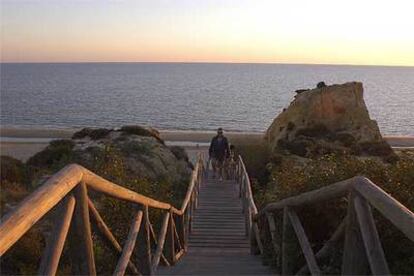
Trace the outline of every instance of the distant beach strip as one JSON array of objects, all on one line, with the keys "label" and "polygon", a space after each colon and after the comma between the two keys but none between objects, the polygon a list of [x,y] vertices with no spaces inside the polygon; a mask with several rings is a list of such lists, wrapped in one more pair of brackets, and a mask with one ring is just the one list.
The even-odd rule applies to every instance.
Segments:
[{"label": "distant beach strip", "polygon": [[[0,155],[8,155],[24,161],[47,146],[50,141],[58,139],[70,139],[74,132],[78,131],[78,129],[24,128],[0,128]],[[208,147],[211,139],[215,134],[215,131],[165,130],[159,130],[162,138],[170,146],[181,146],[192,151],[195,149]],[[264,132],[234,132],[230,131],[225,133],[232,144],[254,144],[259,143],[263,138]],[[386,136],[385,139],[393,148],[414,149],[414,136]]]}]

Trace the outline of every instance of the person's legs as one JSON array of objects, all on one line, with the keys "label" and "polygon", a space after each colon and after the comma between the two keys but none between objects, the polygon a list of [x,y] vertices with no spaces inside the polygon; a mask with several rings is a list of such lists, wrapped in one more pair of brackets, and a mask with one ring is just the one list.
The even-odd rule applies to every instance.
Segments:
[{"label": "person's legs", "polygon": [[212,158],[211,160],[213,172],[212,178],[215,178],[216,177],[217,165],[217,160],[216,158]]},{"label": "person's legs", "polygon": [[217,159],[217,163],[218,177],[221,180],[223,180],[223,170],[224,160],[222,159]]},{"label": "person's legs", "polygon": [[230,160],[228,159],[226,159],[224,163],[224,170],[223,174],[224,174],[226,179],[228,180],[231,179],[231,167]]}]

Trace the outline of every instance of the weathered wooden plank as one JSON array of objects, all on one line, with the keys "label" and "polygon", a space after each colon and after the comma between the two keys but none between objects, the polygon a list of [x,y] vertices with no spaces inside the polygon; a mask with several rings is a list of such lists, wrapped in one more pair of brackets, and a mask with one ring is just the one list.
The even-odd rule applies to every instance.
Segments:
[{"label": "weathered wooden plank", "polygon": [[356,177],[356,183],[355,188],[362,196],[368,200],[370,204],[374,207],[396,226],[399,229],[412,241],[414,242],[414,213],[404,206],[383,190],[377,186],[368,179],[364,177]]},{"label": "weathered wooden plank", "polygon": [[169,210],[179,213],[180,212],[168,203],[161,202],[137,193],[122,186],[113,183],[89,171],[90,170],[83,169],[83,176],[82,180],[88,184],[88,186],[97,191],[119,199],[135,203],[144,205],[155,208]]},{"label": "weathered wooden plank", "polygon": [[171,221],[174,232],[174,235],[176,239],[178,246],[180,250],[183,249],[184,249],[184,247],[181,243],[181,241],[179,235],[177,231],[177,227],[176,226],[175,221],[172,217]]},{"label": "weathered wooden plank", "polygon": [[[324,245],[316,254],[315,256],[316,260],[320,260],[328,256],[334,249],[338,244],[341,239],[344,235],[346,222],[346,218],[342,220],[342,221],[330,238]],[[308,270],[308,267],[306,263],[297,273],[298,275],[302,275],[307,274]]]},{"label": "weathered wooden plank", "polygon": [[[157,238],[155,234],[155,232],[151,223],[148,225],[150,226],[150,230],[152,238],[154,241],[156,248],[158,247],[158,242]],[[169,266],[170,266],[169,262],[168,261],[164,255],[165,254],[161,253],[161,257],[160,259],[163,263],[164,265]],[[152,262],[153,262],[154,258],[153,256]]]},{"label": "weathered wooden plank", "polygon": [[42,217],[51,209],[77,185],[82,179],[82,169],[80,166],[72,164],[65,167],[54,175],[39,188],[37,189],[17,205],[15,209],[8,213],[1,219],[0,228],[0,257],[18,240]]},{"label": "weathered wooden plank", "polygon": [[59,262],[63,249],[67,234],[68,233],[71,221],[75,206],[75,199],[72,195],[68,195],[62,203],[60,207],[59,214],[55,219],[55,225],[48,242],[46,248],[43,253],[39,270],[39,275],[55,275],[58,267]]},{"label": "weathered wooden plank", "polygon": [[175,264],[176,262],[175,243],[174,224],[174,218],[172,212],[170,212],[170,219],[167,236],[168,245],[167,250],[168,248],[166,256],[168,260],[171,264]]},{"label": "weathered wooden plank", "polygon": [[271,240],[274,252],[275,252],[276,260],[276,268],[279,270],[281,266],[281,246],[280,239],[278,235],[276,225],[273,214],[268,212],[267,211],[266,216],[268,223],[271,236]]},{"label": "weathered wooden plank", "polygon": [[147,268],[149,272],[149,274],[152,274],[152,261],[151,242],[150,222],[149,213],[149,211],[148,206],[144,206],[144,210],[145,230],[145,242],[146,256],[146,260]]},{"label": "weathered wooden plank", "polygon": [[250,207],[252,208],[253,214],[254,215],[256,215],[258,212],[257,208],[254,201],[253,194],[251,189],[251,185],[249,177],[244,163],[240,155],[239,158],[241,164],[242,170],[245,176],[246,186],[247,194],[247,198],[249,202]]},{"label": "weathered wooden plank", "polygon": [[163,250],[169,223],[170,214],[167,211],[164,215],[160,232],[158,237],[157,248],[154,255],[152,262],[152,273],[155,273],[157,269]]},{"label": "weathered wooden plank", "polygon": [[354,177],[319,189],[304,193],[300,194],[300,195],[287,198],[274,203],[269,204],[258,213],[255,217],[257,220],[257,217],[264,216],[266,212],[276,211],[277,210],[282,209],[288,206],[293,207],[311,204],[320,202],[343,196],[347,194],[349,190],[356,181],[357,177]]},{"label": "weathered wooden plank", "polygon": [[283,222],[282,245],[282,275],[290,275],[294,274],[295,261],[294,259],[296,255],[295,242],[295,236],[294,231],[291,224],[289,220],[288,211],[288,207],[285,207],[283,211]]},{"label": "weathered wooden plank", "polygon": [[120,258],[118,261],[115,271],[113,275],[117,276],[121,276],[125,274],[126,268],[131,256],[134,249],[137,238],[141,224],[143,213],[141,210],[134,215],[130,228],[127,239],[125,244]]},{"label": "weathered wooden plank", "polygon": [[357,195],[356,194],[354,201],[355,208],[361,231],[365,247],[365,251],[367,255],[372,273],[375,275],[390,275],[390,272],[388,266],[378,234],[370,207],[366,200]]},{"label": "weathered wooden plank", "polygon": [[177,261],[184,255],[185,251],[186,250],[182,249],[180,251],[176,253],[175,258]]},{"label": "weathered wooden plank", "polygon": [[75,188],[74,193],[75,191],[76,204],[74,222],[75,238],[73,241],[72,255],[77,262],[72,265],[75,271],[75,274],[81,274],[96,275],[96,271],[94,257],[91,228],[90,224],[88,202],[88,197],[86,185],[82,182]]},{"label": "weathered wooden plank", "polygon": [[309,242],[305,232],[297,214],[292,209],[288,209],[287,212],[291,223],[295,232],[303,253],[308,266],[310,271],[312,275],[320,275],[321,273],[316,261],[315,256]]},{"label": "weathered wooden plank", "polygon": [[348,198],[347,223],[346,221],[344,249],[342,264],[342,275],[365,275],[369,273],[368,264],[362,239],[358,223],[356,216],[354,205],[354,192],[351,192]]},{"label": "weathered wooden plank", "polygon": [[197,163],[193,171],[190,183],[186,193],[186,195],[181,206],[181,208],[179,214],[182,215],[187,207],[187,206],[189,203],[193,193],[194,187],[196,185],[196,181],[200,170],[199,165],[200,167],[200,162],[197,162]]},{"label": "weathered wooden plank", "polygon": [[260,254],[263,254],[264,251],[262,241],[261,242],[259,227],[258,229],[257,223],[254,222],[252,226],[253,231],[254,229],[254,234],[255,238]]},{"label": "weathered wooden plank", "polygon": [[[103,239],[108,245],[108,246],[113,248],[117,253],[121,254],[122,250],[121,246],[112,233],[109,228],[103,220],[93,203],[89,198],[88,200],[88,204],[90,212],[92,215],[93,220],[92,220],[98,231],[97,232]],[[129,269],[135,274],[140,274],[135,264],[130,260],[129,259],[128,265],[128,269]]]}]

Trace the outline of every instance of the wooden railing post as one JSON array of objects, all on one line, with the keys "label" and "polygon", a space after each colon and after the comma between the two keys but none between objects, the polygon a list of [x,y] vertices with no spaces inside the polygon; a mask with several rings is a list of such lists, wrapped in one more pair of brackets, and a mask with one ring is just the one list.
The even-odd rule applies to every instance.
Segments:
[{"label": "wooden railing post", "polygon": [[163,252],[164,246],[167,236],[170,214],[167,212],[165,212],[162,222],[161,227],[161,229],[158,237],[157,248],[154,254],[154,256],[152,262],[152,270],[151,268],[152,273],[155,273],[161,258],[163,257]]},{"label": "wooden railing post", "polygon": [[174,219],[172,214],[170,211],[169,216],[169,222],[167,234],[166,239],[167,244],[166,245],[166,255],[165,253],[167,260],[171,263],[169,264],[174,265],[176,263],[175,252],[175,240],[174,225],[172,220]]},{"label": "wooden railing post", "polygon": [[282,275],[290,275],[294,274],[295,265],[296,261],[296,251],[295,236],[293,228],[289,220],[288,211],[288,207],[285,207],[283,211],[283,223],[282,246]]},{"label": "wooden railing post", "polygon": [[[340,224],[334,232],[330,238],[318,252],[316,253],[315,257],[318,261],[319,260],[323,259],[333,253],[333,252],[339,245],[340,241],[344,234],[345,230],[346,217]],[[299,275],[303,275],[307,274],[309,270],[307,264],[306,264],[296,273]],[[344,245],[343,244],[342,242],[340,246]]]},{"label": "wooden railing post", "polygon": [[193,202],[192,202],[193,200],[191,195],[190,199],[189,204],[187,208],[188,212],[188,230],[190,234],[192,231],[193,214],[193,210],[192,205],[193,207]]},{"label": "wooden railing post", "polygon": [[[94,223],[96,233],[101,236],[101,237],[108,247],[113,248],[119,255],[123,252],[121,246],[106,224],[103,220],[97,209],[95,207],[92,201],[89,199],[88,201],[89,209],[93,219],[92,220]],[[128,263],[128,269],[135,274],[140,274],[135,264],[130,260]]]},{"label": "wooden railing post", "polygon": [[365,249],[372,273],[376,275],[391,275],[385,257],[375,224],[371,209],[367,201],[363,198],[357,195],[354,199],[354,203],[356,212],[360,227],[365,247]]},{"label": "wooden railing post", "polygon": [[342,275],[365,275],[369,273],[368,268],[368,264],[365,252],[364,246],[359,227],[354,206],[354,199],[355,195],[354,192],[351,192],[348,197],[348,201],[347,218],[345,232],[345,239],[343,252],[342,269]]},{"label": "wooden railing post", "polygon": [[314,254],[305,232],[297,214],[293,210],[289,209],[287,211],[292,226],[296,234],[296,236],[302,249],[306,262],[312,275],[320,275],[321,273]]},{"label": "wooden railing post", "polygon": [[73,274],[88,275],[96,275],[96,271],[94,257],[91,229],[89,216],[88,199],[87,188],[85,183],[79,183],[75,189],[74,189],[76,201],[75,213],[74,222],[74,233],[72,242],[71,246],[73,259],[77,261],[73,265],[74,270]]},{"label": "wooden railing post", "polygon": [[250,250],[250,254],[255,255],[261,254],[260,253],[260,252],[256,238],[254,226],[253,228],[253,224],[250,228],[249,232]]},{"label": "wooden railing post", "polygon": [[46,248],[43,253],[39,270],[39,275],[54,275],[56,274],[60,258],[62,253],[66,238],[71,222],[75,206],[75,199],[72,195],[68,195],[61,204],[59,212],[56,217],[54,221],[55,221],[54,229],[51,234],[47,243]]},{"label": "wooden railing post", "polygon": [[266,216],[268,223],[271,236],[272,245],[273,247],[274,255],[276,258],[276,270],[277,274],[281,274],[281,240],[279,234],[278,234],[276,225],[273,214],[268,212],[266,212]]},{"label": "wooden railing post", "polygon": [[145,248],[146,254],[145,259],[146,269],[147,274],[152,275],[153,271],[152,270],[152,261],[151,242],[150,223],[149,214],[149,210],[147,205],[145,205],[144,208],[144,212],[145,232]]},{"label": "wooden railing post", "polygon": [[141,224],[143,213],[141,210],[134,215],[130,228],[127,239],[122,252],[121,256],[118,261],[115,271],[113,275],[116,276],[122,276],[124,275],[131,256],[133,251],[135,247],[135,245]]},{"label": "wooden railing post", "polygon": [[187,251],[187,240],[186,229],[185,231],[186,225],[185,218],[186,214],[185,213],[177,218],[177,230],[179,234],[179,238],[182,244],[181,244],[183,249],[186,251]]}]

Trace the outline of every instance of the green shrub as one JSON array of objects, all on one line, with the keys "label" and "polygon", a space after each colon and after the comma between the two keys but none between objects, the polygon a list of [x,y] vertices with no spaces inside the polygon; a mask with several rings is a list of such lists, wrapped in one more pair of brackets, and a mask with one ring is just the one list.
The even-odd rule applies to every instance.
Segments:
[{"label": "green shrub", "polygon": [[69,163],[70,163],[73,158],[73,150],[74,145],[73,141],[69,140],[55,140],[50,143],[43,151],[37,153],[33,156],[28,159],[26,163],[28,174],[29,181],[30,181],[32,186],[36,186],[39,184],[38,180],[43,176],[52,173],[56,172],[63,167]]},{"label": "green shrub", "polygon": [[164,144],[164,142],[161,138],[159,132],[156,130],[151,128],[149,129],[136,125],[131,125],[129,126],[125,126],[121,127],[120,131],[124,133],[122,134],[129,134],[142,136],[153,137],[157,139],[160,143]]},{"label": "green shrub", "polygon": [[26,182],[26,177],[27,179],[25,165],[19,160],[16,159],[8,156],[0,156],[0,180],[1,182],[6,181],[13,183],[22,183]]},{"label": "green shrub", "polygon": [[236,155],[241,155],[245,164],[246,168],[248,169],[249,175],[253,180],[257,180],[259,184],[266,184],[269,176],[269,172],[266,166],[270,160],[270,156],[269,151],[266,145],[262,144],[248,144],[244,145],[236,145]]},{"label": "green shrub", "polygon": [[170,146],[169,148],[174,155],[177,159],[178,160],[190,161],[189,160],[187,153],[183,147],[177,146]]},{"label": "green shrub", "polygon": [[[278,154],[268,155],[263,153],[263,149],[247,148],[239,149],[246,160],[246,165],[252,180],[256,203],[262,208],[268,203],[277,201],[313,190],[359,175],[365,176],[395,198],[410,210],[414,210],[414,161],[412,157],[404,156],[393,163],[384,163],[378,158],[358,157],[350,155],[332,154],[313,159],[300,159]],[[314,250],[316,252],[332,234],[346,214],[347,202],[346,197],[296,209]],[[377,227],[390,269],[395,274],[410,274],[414,265],[414,243],[407,238],[388,221],[376,212],[374,212]],[[341,243],[333,257],[327,259],[321,264],[325,273],[333,274],[340,272],[340,262],[343,248]],[[264,255],[275,266],[277,258],[274,254],[272,246],[268,246]],[[257,176],[258,172],[263,175],[263,167],[269,168],[267,181]],[[266,233],[266,228],[262,226],[262,233],[264,240],[269,240],[269,233]],[[276,218],[281,219],[281,212],[276,212]],[[249,161],[253,156],[260,160]],[[281,226],[281,221],[276,225]],[[267,166],[262,164],[268,162]],[[277,230],[281,233],[281,229]]]},{"label": "green shrub", "polygon": [[153,154],[151,147],[149,144],[147,144],[140,142],[135,141],[132,141],[122,144],[121,149],[121,151],[125,153],[126,154],[134,154],[132,153],[141,154],[147,156],[152,156]]},{"label": "green shrub", "polygon": [[[0,258],[1,275],[13,275],[17,274],[24,275],[33,274],[37,273],[37,265],[40,259],[41,253],[45,244],[43,235],[41,229],[37,223],[24,235],[18,241],[9,251]],[[0,216],[3,217],[6,213],[10,211],[29,194],[29,188],[26,182],[26,169],[24,164],[18,160],[7,156],[1,156],[0,207]]]}]

